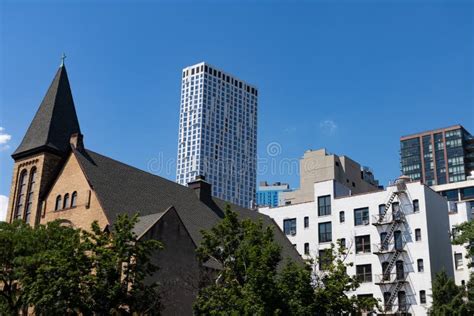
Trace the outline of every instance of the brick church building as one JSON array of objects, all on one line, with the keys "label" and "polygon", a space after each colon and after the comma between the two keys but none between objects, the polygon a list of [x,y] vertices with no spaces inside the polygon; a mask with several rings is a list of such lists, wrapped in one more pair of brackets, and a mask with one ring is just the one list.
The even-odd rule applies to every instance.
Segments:
[{"label": "brick church building", "polygon": [[[60,218],[79,228],[88,229],[95,219],[103,229],[113,224],[118,214],[127,213],[131,215],[138,212],[141,218],[134,230],[140,238],[153,238],[161,241],[165,248],[153,255],[160,269],[152,278],[161,282],[163,314],[174,315],[192,315],[192,304],[197,293],[200,274],[205,268],[196,260],[195,249],[201,242],[201,230],[212,228],[224,215],[224,209],[227,203],[211,196],[211,186],[203,179],[197,179],[186,187],[89,150],[84,144],[65,66],[61,64],[20,145],[13,154],[14,166],[7,217],[7,222],[18,218],[32,225],[42,224]],[[269,217],[248,209],[230,205],[242,218],[260,219],[267,225],[275,225],[275,240],[282,246],[283,256],[299,261],[300,257],[288,240]],[[203,265],[213,269],[218,268],[215,263],[209,262]]]}]

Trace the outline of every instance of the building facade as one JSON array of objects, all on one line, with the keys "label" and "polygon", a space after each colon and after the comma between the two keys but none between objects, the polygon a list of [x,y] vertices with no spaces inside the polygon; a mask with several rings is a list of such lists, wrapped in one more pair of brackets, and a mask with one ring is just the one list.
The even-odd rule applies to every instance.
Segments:
[{"label": "building facade", "polygon": [[284,204],[283,192],[289,192],[290,188],[289,184],[278,182],[269,185],[266,181],[262,181],[259,185],[257,192],[257,203],[258,207],[265,206],[275,207]]},{"label": "building facade", "polygon": [[404,178],[383,190],[352,195],[347,187],[333,180],[314,183],[315,201],[272,208],[260,208],[259,211],[272,217],[281,228],[299,252],[305,257],[315,259],[315,273],[324,270],[324,256],[333,243],[338,242],[348,250],[347,262],[354,265],[346,267],[348,274],[357,276],[361,282],[359,288],[353,293],[347,294],[368,295],[381,300],[382,312],[392,313],[399,312],[415,315],[426,315],[431,303],[431,282],[435,274],[443,269],[453,278],[453,262],[450,255],[451,251],[447,205],[443,197],[428,187],[418,182],[408,184]]},{"label": "building facade", "polygon": [[[209,230],[222,219],[227,205],[242,218],[262,221],[266,227],[275,225],[271,218],[257,212],[227,202],[211,196],[212,186],[201,178],[196,179],[185,186],[133,167],[93,151],[85,146],[79,124],[65,66],[63,64],[58,70],[20,145],[13,154],[14,166],[6,221],[21,220],[34,226],[58,219],[76,228],[89,229],[95,220],[102,230],[108,230],[120,214],[139,215],[139,220],[134,229],[139,239],[155,239],[164,243],[164,249],[151,254],[151,261],[160,268],[149,279],[159,282],[161,291],[160,300],[163,306],[162,315],[192,315],[192,309],[203,275],[218,268],[218,263],[212,260],[203,263],[198,260],[195,251],[202,241],[202,230]],[[279,229],[275,229],[275,241],[282,247],[283,255],[301,263],[301,258]]]},{"label": "building facade", "polygon": [[248,207],[255,204],[256,194],[256,166],[258,89],[251,85],[223,71],[203,62],[183,69],[182,78],[176,181],[181,184],[185,185],[200,175],[212,184],[212,195],[241,206]]},{"label": "building facade", "polygon": [[346,156],[340,156],[328,153],[325,148],[317,150],[308,150],[300,160],[300,165],[299,169],[300,175],[300,188],[291,191],[283,193],[284,204],[292,204],[313,201],[314,197],[314,183],[329,180],[335,180],[349,188],[352,193],[357,193],[368,192],[378,190],[378,181],[374,179],[372,171],[368,167],[363,167],[358,163]]},{"label": "building facade", "polygon": [[413,180],[420,180],[428,185],[439,185],[461,181],[464,181],[474,169],[474,137],[460,125],[456,125],[450,127],[404,136],[400,138],[401,168],[402,174],[409,176]]},{"label": "building facade", "polygon": [[[456,226],[467,221],[471,221],[473,219],[474,211],[474,178],[469,176],[466,181],[433,186],[431,188],[442,195],[447,199],[451,236],[454,237],[457,233]],[[458,285],[466,285],[470,278],[470,275],[474,270],[468,266],[472,262],[472,258],[467,258],[466,245],[452,245],[452,255],[454,270],[455,280]]]}]

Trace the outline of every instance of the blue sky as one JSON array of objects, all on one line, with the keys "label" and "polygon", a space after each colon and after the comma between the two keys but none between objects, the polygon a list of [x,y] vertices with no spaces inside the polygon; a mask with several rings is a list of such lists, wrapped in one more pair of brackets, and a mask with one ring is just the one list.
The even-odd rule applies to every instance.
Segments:
[{"label": "blue sky", "polygon": [[[0,195],[9,195],[12,167],[11,153],[20,142],[56,71],[63,51],[68,56],[66,62],[85,143],[88,148],[174,180],[178,123],[180,76],[182,67],[202,61],[207,61],[259,87],[258,153],[262,160],[259,180],[285,181],[296,187],[299,180],[296,172],[277,170],[281,160],[297,160],[306,149],[325,147],[331,152],[346,155],[372,168],[383,185],[399,175],[399,136],[460,123],[473,133],[474,129],[474,6],[472,1],[318,1],[210,2],[98,1],[69,2],[0,1],[0,171]],[[266,148],[278,142],[277,156],[269,156]]]}]

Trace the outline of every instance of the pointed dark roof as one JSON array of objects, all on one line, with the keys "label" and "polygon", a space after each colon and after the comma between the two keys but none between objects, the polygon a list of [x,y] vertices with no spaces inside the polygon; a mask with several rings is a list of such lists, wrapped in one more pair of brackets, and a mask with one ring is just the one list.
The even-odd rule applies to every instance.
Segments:
[{"label": "pointed dark roof", "polygon": [[64,157],[70,150],[69,140],[71,135],[75,133],[80,133],[80,128],[76,113],[68,78],[65,66],[62,65],[58,70],[46,94],[27,131],[20,145],[12,155],[15,159],[41,151],[49,151],[57,154]]}]

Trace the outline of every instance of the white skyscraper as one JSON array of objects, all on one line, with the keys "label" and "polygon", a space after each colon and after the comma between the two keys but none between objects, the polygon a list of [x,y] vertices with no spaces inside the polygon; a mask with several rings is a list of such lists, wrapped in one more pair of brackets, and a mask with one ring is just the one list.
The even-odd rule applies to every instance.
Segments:
[{"label": "white skyscraper", "polygon": [[212,194],[216,197],[248,208],[255,201],[256,187],[256,157],[257,135],[257,105],[258,93],[257,88],[245,82],[206,63],[203,62],[183,69],[182,81],[176,181],[184,185],[196,179],[198,175],[204,176],[207,181],[212,184]]}]

